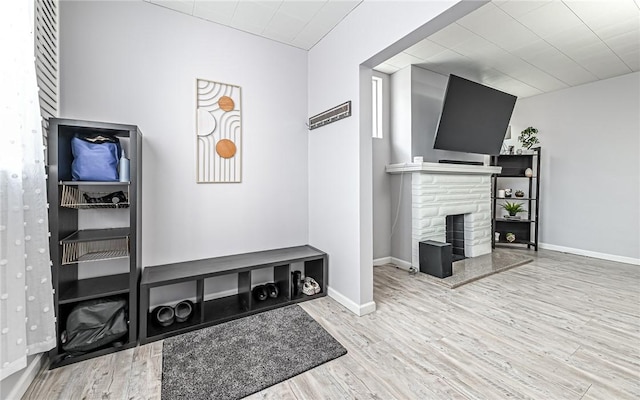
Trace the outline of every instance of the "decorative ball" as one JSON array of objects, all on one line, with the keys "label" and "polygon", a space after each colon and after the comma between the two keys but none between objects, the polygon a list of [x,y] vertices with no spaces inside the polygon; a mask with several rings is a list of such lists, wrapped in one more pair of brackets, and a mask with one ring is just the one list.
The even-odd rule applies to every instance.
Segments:
[{"label": "decorative ball", "polygon": [[528,177],[532,177],[533,175],[533,170],[531,168],[527,168],[525,171],[525,176]]}]

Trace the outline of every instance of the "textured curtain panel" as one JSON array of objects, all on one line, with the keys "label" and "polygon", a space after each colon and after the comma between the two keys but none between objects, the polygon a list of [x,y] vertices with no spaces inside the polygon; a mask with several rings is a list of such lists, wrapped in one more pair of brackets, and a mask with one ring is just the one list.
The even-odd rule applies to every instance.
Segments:
[{"label": "textured curtain panel", "polygon": [[3,58],[0,68],[0,119],[3,125],[0,134],[0,380],[25,367],[27,356],[51,349],[56,344],[49,250],[43,144],[34,59],[33,19],[33,1],[9,1],[0,3],[0,52]]}]

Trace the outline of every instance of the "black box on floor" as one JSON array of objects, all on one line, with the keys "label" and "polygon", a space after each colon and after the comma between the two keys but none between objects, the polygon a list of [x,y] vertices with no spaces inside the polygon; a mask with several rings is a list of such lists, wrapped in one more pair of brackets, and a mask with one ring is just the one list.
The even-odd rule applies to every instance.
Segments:
[{"label": "black box on floor", "polygon": [[419,242],[419,267],[421,272],[440,278],[444,278],[452,275],[452,248],[451,244],[428,240],[428,241]]}]

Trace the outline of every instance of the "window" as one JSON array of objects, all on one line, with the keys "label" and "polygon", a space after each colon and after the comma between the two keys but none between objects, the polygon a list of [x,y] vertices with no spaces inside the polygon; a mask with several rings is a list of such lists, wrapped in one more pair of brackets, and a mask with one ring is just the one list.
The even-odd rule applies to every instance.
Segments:
[{"label": "window", "polygon": [[373,75],[372,80],[372,137],[374,138],[383,139],[382,116],[382,79]]}]

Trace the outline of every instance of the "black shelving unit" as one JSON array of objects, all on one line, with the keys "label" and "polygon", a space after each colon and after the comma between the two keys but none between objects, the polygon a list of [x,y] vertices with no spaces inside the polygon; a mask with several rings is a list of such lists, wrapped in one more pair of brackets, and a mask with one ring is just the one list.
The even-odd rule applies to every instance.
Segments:
[{"label": "black shelving unit", "polygon": [[[56,118],[49,120],[48,151],[48,186],[49,218],[51,234],[50,243],[56,319],[57,346],[49,352],[50,367],[54,368],[132,347],[137,344],[138,310],[138,283],[140,267],[141,219],[141,153],[142,137],[138,126]],[[66,320],[73,307],[82,301],[119,296],[127,300],[129,331],[122,347],[107,346],[79,356],[70,356],[62,349],[61,336],[66,327]],[[128,150],[127,156],[130,160],[130,180],[125,182],[72,181],[71,166],[73,159],[70,140],[76,135],[86,135],[95,133],[109,134],[118,137]],[[127,213],[128,225],[119,228],[91,229],[81,229],[79,222],[79,213],[92,213],[96,209],[107,209],[107,213]],[[128,271],[110,274],[106,268],[104,276],[81,279],[83,274],[78,272],[82,268],[91,268],[91,261],[111,263],[116,259],[127,259]],[[87,202],[83,194],[98,196],[122,190],[127,201],[117,204],[110,202]]]},{"label": "black shelving unit", "polygon": [[[491,165],[503,167],[501,174],[494,174],[492,178],[492,232],[500,232],[500,238],[497,243],[493,234],[491,237],[493,249],[498,245],[507,247],[516,246],[538,249],[540,194],[540,163],[541,148],[535,148],[531,153],[523,154],[510,154],[491,157]],[[503,188],[504,177],[512,180],[510,182],[525,181],[525,194],[522,198],[513,196],[506,198],[497,197],[498,190]],[[501,205],[506,201],[524,203],[527,208],[526,217],[519,219],[503,218]],[[517,239],[512,242],[507,242],[506,233],[513,233]],[[533,171],[533,176],[527,177],[525,172],[528,167]]]},{"label": "black shelving unit", "polygon": [[[143,271],[140,286],[140,344],[146,343],[246,316],[300,302],[326,296],[328,279],[327,254],[310,246],[301,246],[220,257],[147,267]],[[188,320],[180,323],[175,322],[165,328],[154,322],[150,302],[152,289],[164,291],[169,285],[196,281],[196,289],[189,299],[194,300],[194,311]],[[263,269],[272,270],[271,279],[280,288],[278,297],[260,301],[254,299],[251,293],[254,286],[251,278],[253,273]],[[231,276],[237,280],[237,294],[209,300],[204,300],[205,279],[217,279]],[[294,296],[292,289],[292,272],[299,268],[292,264],[302,264],[301,271],[305,277],[312,277],[320,286],[322,292],[312,295],[299,294]]]}]

